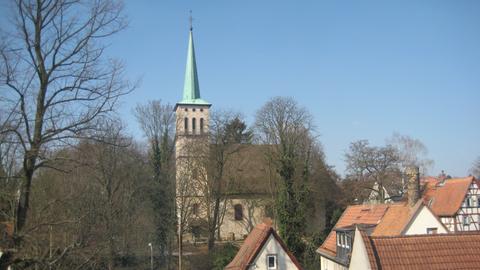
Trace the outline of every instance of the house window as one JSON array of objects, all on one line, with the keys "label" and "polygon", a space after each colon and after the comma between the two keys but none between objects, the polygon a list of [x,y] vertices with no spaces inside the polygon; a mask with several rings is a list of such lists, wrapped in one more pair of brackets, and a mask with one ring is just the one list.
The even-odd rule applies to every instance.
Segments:
[{"label": "house window", "polygon": [[437,234],[438,232],[438,228],[427,228],[427,234]]},{"label": "house window", "polygon": [[196,117],[192,118],[192,132],[195,133],[196,127],[196,118],[194,118]]},{"label": "house window", "polygon": [[277,255],[273,254],[271,255],[267,255],[267,269],[277,269]]},{"label": "house window", "polygon": [[467,197],[466,201],[466,205],[467,207],[471,207],[472,206],[471,203],[471,198],[469,197]]},{"label": "house window", "polygon": [[186,116],[184,119],[184,130],[187,134],[188,132],[188,119]]},{"label": "house window", "polygon": [[198,215],[199,211],[199,205],[198,203],[194,203],[192,207],[192,214],[194,215]]},{"label": "house window", "polygon": [[200,133],[203,134],[204,132],[204,119],[202,118],[200,118]]},{"label": "house window", "polygon": [[243,220],[243,208],[241,204],[235,204],[234,207],[234,216],[235,220],[240,221],[238,220]]}]

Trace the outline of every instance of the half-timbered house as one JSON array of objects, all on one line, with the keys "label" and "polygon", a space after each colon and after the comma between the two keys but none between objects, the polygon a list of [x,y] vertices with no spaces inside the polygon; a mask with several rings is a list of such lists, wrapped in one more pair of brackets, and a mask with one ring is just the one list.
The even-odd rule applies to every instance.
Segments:
[{"label": "half-timbered house", "polygon": [[437,179],[431,179],[425,182],[423,197],[424,201],[440,219],[450,232],[472,231],[476,231],[480,230],[480,204],[479,181],[473,176],[463,178],[456,178],[439,180]]}]

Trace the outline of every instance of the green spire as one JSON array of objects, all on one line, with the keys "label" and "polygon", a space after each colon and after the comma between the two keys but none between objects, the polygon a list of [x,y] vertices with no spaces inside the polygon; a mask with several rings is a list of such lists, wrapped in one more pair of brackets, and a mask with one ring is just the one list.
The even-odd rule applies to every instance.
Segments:
[{"label": "green spire", "polygon": [[183,94],[183,98],[178,104],[206,105],[212,105],[200,98],[200,89],[199,85],[197,72],[195,55],[193,37],[192,29],[190,29],[188,51],[186,68]]}]

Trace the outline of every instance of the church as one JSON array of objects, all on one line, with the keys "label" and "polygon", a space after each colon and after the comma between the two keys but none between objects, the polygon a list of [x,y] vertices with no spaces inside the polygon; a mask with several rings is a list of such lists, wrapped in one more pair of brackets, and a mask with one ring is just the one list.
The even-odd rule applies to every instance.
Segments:
[{"label": "church", "polygon": [[[212,163],[218,163],[218,146],[212,138],[217,134],[213,122],[211,111],[212,104],[202,98],[197,69],[192,27],[190,28],[183,94],[182,99],[176,103],[174,110],[176,115],[175,155],[176,207],[178,231],[182,242],[204,242],[208,237],[208,232],[215,231],[215,241],[233,241],[245,239],[255,226],[267,219],[273,220],[272,227],[276,228],[274,205],[276,198],[276,192],[280,179],[273,161],[269,155],[276,148],[271,145],[267,145],[248,143],[239,143],[228,147],[234,147],[220,154],[222,166],[220,170],[211,171]],[[312,196],[318,197],[308,208],[306,230],[313,233],[323,230],[325,223],[325,195],[314,191]],[[326,170],[324,177],[330,179]]]},{"label": "church", "polygon": [[273,175],[264,157],[262,145],[245,145],[237,148],[235,152],[225,164],[221,185],[225,185],[221,194],[212,199],[211,192],[211,177],[208,173],[206,162],[210,157],[211,147],[209,126],[211,103],[201,98],[196,62],[192,28],[190,28],[184,86],[182,99],[175,104],[176,122],[175,162],[176,174],[176,207],[179,230],[184,235],[183,241],[193,242],[204,241],[207,233],[208,223],[213,214],[214,200],[218,199],[217,203],[220,208],[217,212],[219,223],[216,230],[216,240],[243,240],[255,226],[263,221],[266,216],[271,217],[273,201],[272,192]]}]

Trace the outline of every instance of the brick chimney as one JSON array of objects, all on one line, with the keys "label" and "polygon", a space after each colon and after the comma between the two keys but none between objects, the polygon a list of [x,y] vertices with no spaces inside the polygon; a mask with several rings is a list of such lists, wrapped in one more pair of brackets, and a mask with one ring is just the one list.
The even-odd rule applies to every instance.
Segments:
[{"label": "brick chimney", "polygon": [[407,188],[407,192],[408,206],[413,207],[417,202],[420,198],[420,178],[419,167],[413,166],[409,167],[407,167],[405,171],[405,176],[406,174],[408,181]]}]

